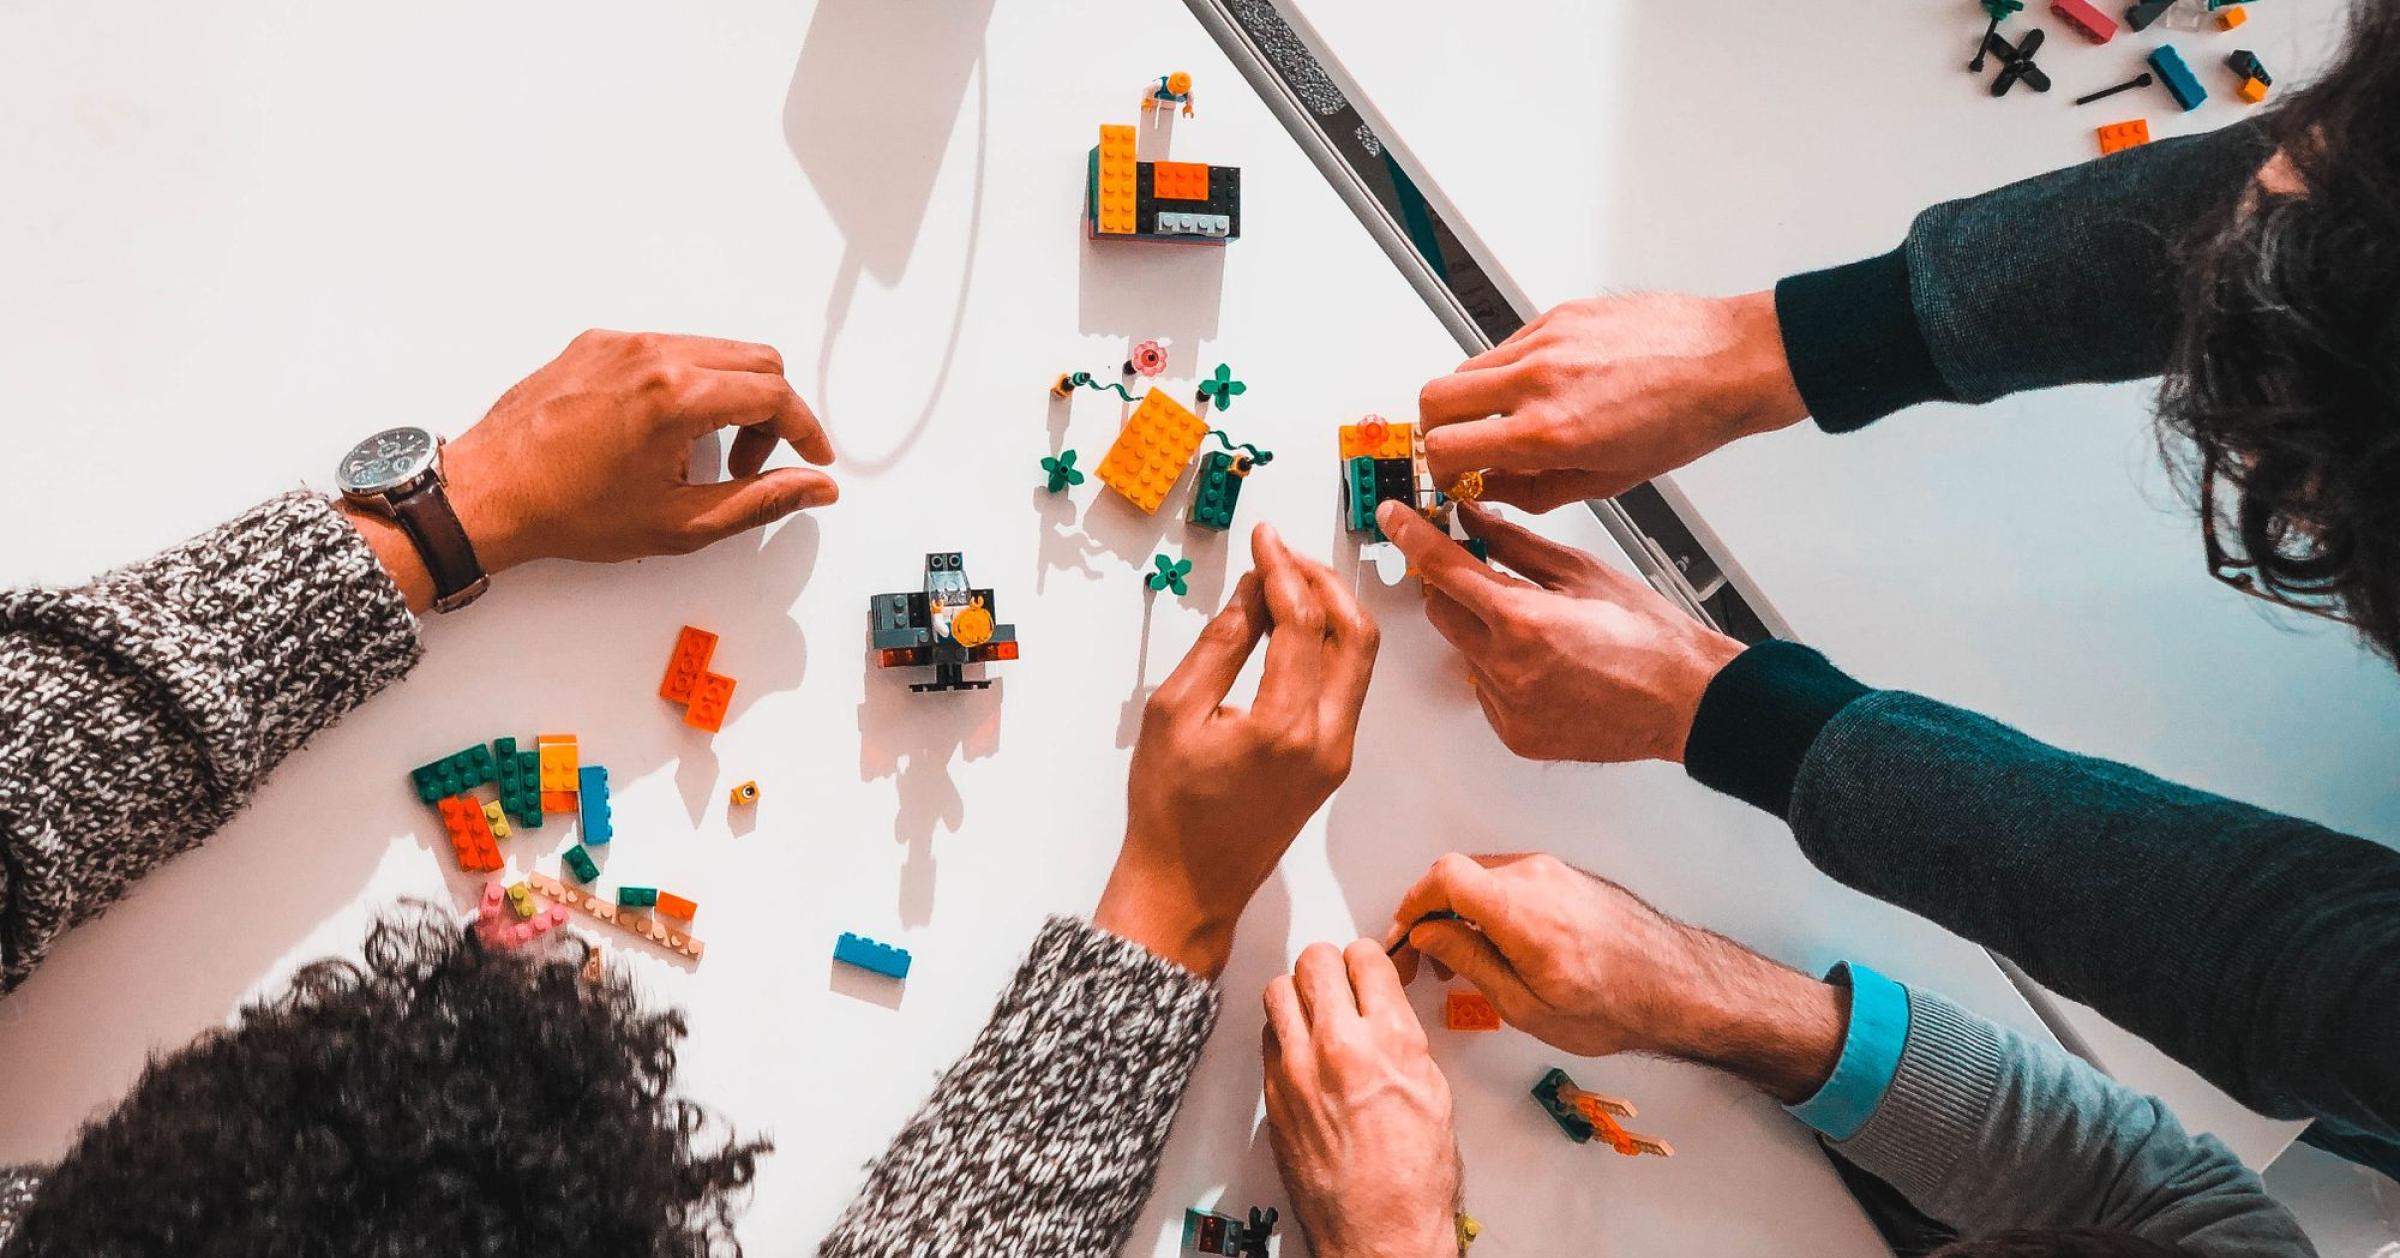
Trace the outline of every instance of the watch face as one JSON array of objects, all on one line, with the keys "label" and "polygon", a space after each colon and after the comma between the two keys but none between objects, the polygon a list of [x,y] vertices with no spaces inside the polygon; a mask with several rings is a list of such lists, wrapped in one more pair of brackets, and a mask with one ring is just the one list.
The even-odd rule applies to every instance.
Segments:
[{"label": "watch face", "polygon": [[351,493],[379,493],[398,486],[421,474],[432,464],[438,442],[433,434],[421,428],[401,427],[382,431],[361,442],[342,458],[337,474],[338,488]]}]

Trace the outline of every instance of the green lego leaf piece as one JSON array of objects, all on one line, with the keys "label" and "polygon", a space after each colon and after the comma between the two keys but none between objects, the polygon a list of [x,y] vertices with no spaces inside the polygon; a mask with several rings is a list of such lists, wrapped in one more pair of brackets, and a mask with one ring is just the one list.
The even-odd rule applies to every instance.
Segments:
[{"label": "green lego leaf piece", "polygon": [[1171,560],[1162,553],[1154,555],[1154,564],[1157,570],[1145,578],[1148,588],[1154,591],[1171,590],[1176,596],[1188,595],[1188,585],[1185,579],[1194,565],[1190,559]]},{"label": "green lego leaf piece", "polygon": [[1228,364],[1219,363],[1211,377],[1201,381],[1198,392],[1203,405],[1213,401],[1219,412],[1228,409],[1233,398],[1247,391],[1246,383],[1232,377]]},{"label": "green lego leaf piece", "polygon": [[1075,467],[1077,452],[1070,448],[1053,457],[1046,457],[1041,460],[1041,466],[1048,476],[1047,491],[1054,494],[1060,492],[1069,486],[1083,484],[1086,478],[1084,473]]}]

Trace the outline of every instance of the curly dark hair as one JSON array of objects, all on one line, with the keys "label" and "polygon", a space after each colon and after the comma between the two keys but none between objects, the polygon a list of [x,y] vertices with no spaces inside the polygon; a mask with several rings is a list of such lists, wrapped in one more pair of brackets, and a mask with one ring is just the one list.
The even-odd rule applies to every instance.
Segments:
[{"label": "curly dark hair", "polygon": [[551,1255],[687,1256],[740,1251],[731,1234],[736,1202],[770,1144],[725,1136],[703,1141],[714,1123],[670,1091],[684,1023],[676,1012],[645,1013],[622,975],[583,980],[580,944],[543,954],[490,950],[433,906],[413,903],[377,922],[366,940],[363,965],[329,959],[301,970],[284,993],[246,1008],[237,1022],[152,1063],[115,1112],[88,1125],[34,1196],[6,1255],[371,1256],[378,1258]]},{"label": "curly dark hair", "polygon": [[2400,3],[2362,0],[2350,6],[2350,27],[2337,60],[2313,85],[2286,93],[2262,122],[2281,151],[2275,166],[2295,186],[2285,192],[2261,188],[2203,224],[2184,244],[2184,318],[2160,395],[2161,436],[2198,509],[2212,572],[2274,602],[2348,623],[2378,652],[2400,664]]},{"label": "curly dark hair", "polygon": [[2182,1258],[2188,1251],[2120,1230],[2100,1228],[2068,1228],[2064,1229],[2017,1229],[1950,1244],[1934,1251],[1928,1258]]}]

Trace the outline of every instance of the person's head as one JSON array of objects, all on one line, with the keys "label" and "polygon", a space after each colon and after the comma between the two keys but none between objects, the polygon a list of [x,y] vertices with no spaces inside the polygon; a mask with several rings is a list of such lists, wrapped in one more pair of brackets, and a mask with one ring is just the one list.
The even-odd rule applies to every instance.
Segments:
[{"label": "person's head", "polygon": [[2213,571],[2265,598],[2347,622],[2376,650],[2400,663],[2400,4],[2356,3],[2345,46],[2323,77],[2272,105],[2264,124],[2280,151],[2251,191],[2186,241],[2184,320],[2161,392],[2160,415],[2171,453],[2193,487]]},{"label": "person's head", "polygon": [[561,1253],[675,1257],[734,1251],[732,1215],[766,1142],[710,1138],[706,1115],[672,1092],[681,1017],[643,1011],[622,976],[583,981],[579,946],[545,954],[488,950],[429,906],[413,906],[377,924],[366,941],[363,965],[326,960],[299,972],[285,993],[245,1009],[237,1023],[152,1062],[124,1102],[85,1128],[33,1197],[6,1255],[373,1255],[379,1258]]},{"label": "person's head", "polygon": [[2067,1229],[2017,1229],[1946,1245],[1932,1252],[1927,1258],[2185,1258],[2186,1251],[2119,1230],[2096,1228],[2071,1228]]}]

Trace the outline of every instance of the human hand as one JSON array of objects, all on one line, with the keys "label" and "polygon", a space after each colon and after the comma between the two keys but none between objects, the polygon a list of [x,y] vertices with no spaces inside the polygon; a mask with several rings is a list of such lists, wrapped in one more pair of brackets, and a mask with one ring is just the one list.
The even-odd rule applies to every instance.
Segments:
[{"label": "human hand", "polygon": [[[559,356],[507,391],[477,424],[444,448],[448,494],[487,572],[542,558],[608,561],[689,551],[837,498],[836,484],[821,471],[795,468],[760,471],[780,439],[813,464],[828,464],[835,454],[816,417],[785,380],[781,356],[769,346],[701,337],[593,330],[576,337]],[[688,475],[693,441],[725,426],[738,428],[727,457],[731,479],[694,484]]]},{"label": "human hand", "polygon": [[1329,944],[1315,943],[1302,952],[1292,975],[1275,977],[1265,991],[1264,1087],[1271,1148],[1294,1207],[1317,1258],[1455,1258],[1461,1172],[1452,1127],[1451,1095],[1391,962],[1372,941],[1362,939],[1339,951]]},{"label": "human hand", "polygon": [[1471,534],[1487,542],[1491,559],[1533,580],[1509,576],[1478,562],[1438,528],[1401,503],[1386,503],[1377,521],[1423,579],[1428,619],[1466,657],[1482,709],[1506,747],[1527,758],[1611,762],[1653,758],[1679,762],[1702,696],[1714,676],[1744,649],[1741,643],[1692,619],[1637,579],[1505,521],[1473,504],[1462,504],[1460,515]]},{"label": "human hand", "polygon": [[1544,313],[1499,345],[1422,388],[1419,411],[1428,468],[1440,486],[1464,472],[1486,468],[1483,497],[1541,512],[1572,501],[1609,497],[1698,458],[1739,437],[1795,424],[1807,414],[1786,359],[1771,291],[1727,299],[1652,292],[1572,301]]},{"label": "human hand", "polygon": [[[1669,919],[1624,888],[1545,855],[1453,855],[1443,855],[1401,900],[1386,946],[1401,945],[1396,958],[1403,981],[1414,981],[1418,953],[1472,984],[1491,1001],[1507,1023],[1567,1052],[1591,1057],[1635,1050],[1727,1068],[1788,1104],[1811,1096],[1832,1073],[1847,1030],[1846,992],[1775,963],[1718,934]],[[1463,920],[1423,920],[1445,910]]]},{"label": "human hand", "polygon": [[[1261,524],[1251,533],[1254,565],[1181,663],[1149,697],[1131,765],[1127,830],[1119,858],[1093,918],[1095,924],[1202,975],[1213,976],[1223,969],[1240,914],[1305,822],[1348,774],[1359,715],[1379,642],[1378,628],[1330,569],[1294,554],[1271,527]],[[1262,636],[1271,639],[1253,707],[1225,706],[1228,692]]]}]

